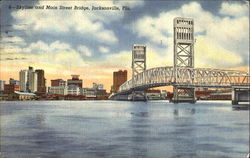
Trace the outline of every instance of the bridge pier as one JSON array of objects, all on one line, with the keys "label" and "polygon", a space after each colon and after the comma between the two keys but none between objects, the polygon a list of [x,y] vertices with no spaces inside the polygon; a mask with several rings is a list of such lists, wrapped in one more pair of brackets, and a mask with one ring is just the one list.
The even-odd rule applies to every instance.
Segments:
[{"label": "bridge pier", "polygon": [[147,98],[146,91],[133,91],[132,94],[132,99],[130,100],[135,101],[147,101]]},{"label": "bridge pier", "polygon": [[250,101],[250,87],[245,87],[247,88],[233,88],[232,91],[232,103],[233,105],[237,105],[241,102],[248,102],[249,105]]},{"label": "bridge pier", "polygon": [[174,86],[174,89],[173,90],[174,94],[172,102],[175,103],[179,103],[183,102],[194,103],[196,102],[195,93],[195,88],[183,87]]}]

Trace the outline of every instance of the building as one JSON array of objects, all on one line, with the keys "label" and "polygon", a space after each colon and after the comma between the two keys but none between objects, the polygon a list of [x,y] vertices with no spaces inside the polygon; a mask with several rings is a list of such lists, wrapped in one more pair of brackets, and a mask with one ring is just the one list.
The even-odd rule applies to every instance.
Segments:
[{"label": "building", "polygon": [[14,85],[20,85],[20,81],[19,80],[15,80],[12,78],[9,79],[9,84]]},{"label": "building", "polygon": [[8,100],[32,100],[36,98],[36,95],[34,93],[20,92],[15,92],[9,95],[8,96]]},{"label": "building", "polygon": [[16,91],[20,91],[20,86],[15,84],[5,84],[4,89],[4,94],[11,94],[15,92]]},{"label": "building", "polygon": [[120,70],[116,72],[113,72],[113,84],[112,89],[111,91],[115,93],[116,93],[118,92],[119,88],[123,83],[127,81],[127,70],[121,71],[123,70]]},{"label": "building", "polygon": [[27,79],[28,75],[27,76],[28,72],[27,70],[21,70],[19,73],[20,88],[20,91],[25,92],[27,89],[27,85],[28,77]]},{"label": "building", "polygon": [[88,98],[96,98],[96,90],[93,88],[82,88],[82,95],[86,96]]},{"label": "building", "polygon": [[155,99],[161,99],[161,90],[157,89],[148,89],[146,92],[147,98],[150,99],[154,100]]},{"label": "building", "polygon": [[104,84],[101,84],[93,83],[93,88],[98,90],[102,90],[104,86],[102,85]]},{"label": "building", "polygon": [[64,87],[67,86],[67,82],[61,79],[54,79],[56,80],[51,80],[51,87],[55,87],[60,86]]},{"label": "building", "polygon": [[106,90],[104,89],[97,89],[99,90],[95,90],[97,91],[95,92],[97,97],[100,97],[108,95],[107,94]]},{"label": "building", "polygon": [[49,87],[48,89],[48,93],[51,94],[66,95],[67,95],[67,87],[59,86],[55,86],[53,87]]},{"label": "building", "polygon": [[48,88],[48,93],[51,94],[66,95],[68,94],[68,91],[67,82],[61,79],[54,79],[56,80],[51,80],[51,87]]},{"label": "building", "polygon": [[103,84],[101,84],[93,83],[93,88],[95,91],[95,95],[98,97],[106,96],[107,94],[106,90],[104,88]]},{"label": "building", "polygon": [[36,92],[37,90],[37,74],[33,69],[33,67],[29,67],[29,69],[27,70],[21,70],[19,73],[20,87],[20,91],[27,92]]},{"label": "building", "polygon": [[40,69],[38,69],[34,71],[37,73],[37,92],[40,93],[46,93],[46,80],[44,74],[44,70]]},{"label": "building", "polygon": [[79,89],[78,85],[68,85],[67,88],[67,95],[80,95],[80,87]]},{"label": "building", "polygon": [[6,94],[0,93],[0,101],[8,100],[9,96],[10,95]]},{"label": "building", "polygon": [[80,88],[82,88],[82,80],[79,79],[79,76],[81,75],[71,75],[72,77],[72,79],[68,79],[67,82],[68,86],[71,85],[75,85],[79,87]]},{"label": "building", "polygon": [[3,91],[4,91],[5,80],[4,82],[4,80],[0,80],[0,92]]},{"label": "building", "polygon": [[37,90],[37,81],[38,77],[37,74],[33,69],[33,67],[29,67],[28,72],[28,84],[27,88],[28,86],[27,92],[36,92]]}]

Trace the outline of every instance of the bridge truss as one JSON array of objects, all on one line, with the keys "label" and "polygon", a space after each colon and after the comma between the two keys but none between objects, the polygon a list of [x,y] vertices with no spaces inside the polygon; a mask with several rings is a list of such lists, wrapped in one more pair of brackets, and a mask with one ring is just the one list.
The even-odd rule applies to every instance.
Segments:
[{"label": "bridge truss", "polygon": [[180,67],[176,68],[176,72],[177,78],[175,78],[174,73],[174,67],[166,66],[168,67],[162,67],[152,68],[138,74],[134,78],[127,81],[119,87],[119,93],[127,94],[134,90],[144,90],[150,88],[164,86],[179,86],[189,88],[201,87],[216,88],[221,88],[244,87],[250,87],[250,78],[249,73],[240,71],[230,70],[225,70],[206,68],[192,68]]}]

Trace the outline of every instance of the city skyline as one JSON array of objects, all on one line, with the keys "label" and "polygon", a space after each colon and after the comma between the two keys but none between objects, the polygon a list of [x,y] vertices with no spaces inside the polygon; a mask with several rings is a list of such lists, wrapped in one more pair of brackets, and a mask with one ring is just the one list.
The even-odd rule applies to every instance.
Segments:
[{"label": "city skyline", "polygon": [[[18,79],[18,69],[24,69],[31,65],[39,69],[44,69],[45,73],[45,78],[49,81],[53,79],[61,78],[65,80],[72,74],[79,74],[83,80],[83,84],[90,87],[94,81],[95,82],[104,84],[105,89],[109,90],[112,84],[112,75],[113,71],[122,70],[128,70],[128,79],[131,78],[132,43],[145,44],[147,47],[147,68],[150,68],[164,65],[169,66],[173,65],[173,18],[180,16],[190,17],[194,19],[195,26],[194,30],[196,39],[194,54],[196,56],[195,67],[208,67],[234,69],[248,71],[249,54],[249,24],[248,9],[247,4],[243,1],[238,2],[234,1],[205,2],[197,1],[190,2],[182,1],[175,3],[170,1],[166,2],[157,1],[153,3],[149,1],[117,2],[109,1],[104,3],[98,1],[93,3],[87,2],[68,2],[63,4],[65,6],[75,5],[82,6],[102,5],[105,6],[121,6],[125,5],[131,7],[130,11],[91,11],[87,12],[79,11],[69,11],[26,10],[8,9],[9,4],[14,6],[21,2],[2,2],[1,5],[6,16],[1,18],[1,25],[9,24],[13,24],[12,30],[26,30],[18,32],[3,33],[2,46],[1,63],[1,80],[7,80],[10,78]],[[63,2],[33,1],[33,5],[62,5]],[[38,21],[34,16],[30,17],[31,14],[37,15],[44,14]],[[16,43],[6,43],[9,41],[20,41]],[[16,60],[15,58],[19,59],[26,58],[26,60]],[[14,24],[28,24],[18,26]],[[46,23],[51,23],[54,25],[46,25]],[[193,11],[187,12],[188,8]],[[8,55],[8,53],[18,53]],[[10,29],[6,27],[2,29]],[[9,60],[5,60],[8,56]],[[22,2],[23,5],[27,2]],[[79,21],[73,19],[80,19]],[[9,38],[8,35],[13,37]]]}]

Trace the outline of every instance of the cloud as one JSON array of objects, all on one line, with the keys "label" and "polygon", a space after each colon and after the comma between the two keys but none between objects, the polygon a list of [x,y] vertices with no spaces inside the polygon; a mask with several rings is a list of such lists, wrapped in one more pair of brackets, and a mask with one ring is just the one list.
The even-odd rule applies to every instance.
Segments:
[{"label": "cloud", "polygon": [[249,8],[246,4],[244,5],[237,3],[235,3],[223,2],[221,6],[221,8],[219,12],[220,14],[224,15],[228,15],[236,17],[239,16],[248,16],[249,14]]},{"label": "cloud", "polygon": [[[172,59],[173,49],[173,19],[176,17],[189,17],[194,19],[194,24],[195,38],[199,41],[195,43],[195,54],[198,56],[195,58],[196,66],[206,66],[204,63],[207,63],[207,66],[219,67],[227,67],[242,66],[247,65],[249,61],[248,57],[249,43],[249,17],[244,14],[240,14],[243,16],[238,16],[234,18],[227,16],[219,17],[221,16],[216,16],[205,10],[201,6],[198,2],[192,2],[187,4],[182,5],[179,9],[172,10],[159,13],[158,16],[145,16],[141,18],[135,22],[135,28],[133,29],[134,33],[143,38],[158,52],[155,53],[162,55],[161,47],[160,43],[166,47],[165,53],[168,58],[167,60]],[[238,4],[232,7],[232,12],[235,12],[234,7],[239,9],[236,14],[245,13],[245,7]],[[218,56],[222,56],[227,57],[223,63]],[[229,12],[224,11],[225,15],[231,15]],[[222,8],[225,8],[225,3],[222,3]],[[216,55],[216,53],[221,53],[221,55]]]},{"label": "cloud", "polygon": [[[79,34],[84,38],[86,38],[103,43],[110,44],[114,44],[118,42],[118,38],[115,34],[111,29],[107,29],[105,25],[107,25],[117,20],[121,19],[124,15],[124,11],[107,10],[109,11],[102,10],[98,11],[92,11],[92,6],[96,6],[109,7],[115,6],[122,7],[123,3],[131,7],[141,6],[144,2],[128,2],[104,1],[106,2],[98,1],[71,1],[69,2],[65,1],[61,2],[57,1],[39,1],[34,5],[39,6],[43,6],[47,8],[47,6],[57,7],[58,9],[42,9],[40,10],[36,9],[24,10],[20,10],[12,12],[13,17],[18,23],[22,23],[29,24],[24,26],[28,30],[36,32],[44,32],[52,34],[58,33],[66,34],[73,31]],[[89,7],[90,10],[82,11],[84,10],[60,10],[59,7],[61,6],[65,6],[74,8],[75,6],[80,7]]]},{"label": "cloud", "polygon": [[99,50],[101,53],[109,53],[110,51],[111,50],[107,47],[101,46],[100,45]]},{"label": "cloud", "polygon": [[88,47],[83,45],[80,45],[80,47],[79,45],[77,49],[80,53],[81,54],[85,56],[90,57],[92,56],[92,53]]},{"label": "cloud", "polygon": [[215,41],[213,41],[206,37],[202,36],[198,36],[196,41],[195,52],[194,56],[195,56],[196,63],[198,63],[197,67],[214,67],[221,68],[217,66],[221,66],[229,67],[232,65],[239,65],[243,60],[240,56],[231,51],[224,48],[219,45],[217,45]]},{"label": "cloud", "polygon": [[[8,54],[8,57],[13,58],[23,58],[27,59],[26,62],[48,63],[53,63],[54,65],[73,66],[85,66],[85,63],[80,53],[72,48],[69,44],[60,42],[61,41],[55,41],[49,44],[42,41],[38,41],[26,45],[25,47],[15,46],[10,47],[12,48],[11,50],[6,47],[3,48],[3,53],[7,53],[16,52],[12,54]],[[81,46],[81,51],[83,51],[84,46]],[[89,56],[88,52],[85,53]],[[89,49],[85,49],[86,52]]]}]

